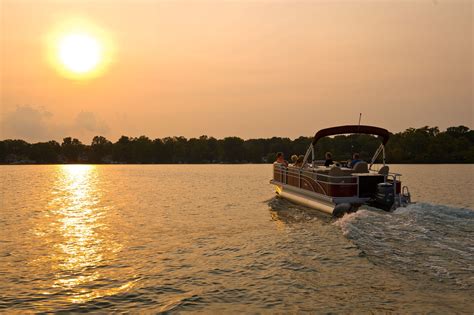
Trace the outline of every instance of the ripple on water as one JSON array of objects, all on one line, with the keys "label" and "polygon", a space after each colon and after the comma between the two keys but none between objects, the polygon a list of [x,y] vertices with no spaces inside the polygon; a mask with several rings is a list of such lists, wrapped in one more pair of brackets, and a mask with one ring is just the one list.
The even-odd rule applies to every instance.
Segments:
[{"label": "ripple on water", "polygon": [[474,289],[474,281],[472,273],[474,262],[474,248],[472,244],[472,238],[474,231],[474,210],[422,203],[418,203],[397,209],[393,212],[389,213],[366,207],[355,213],[347,215],[334,223],[342,229],[344,235],[354,242],[358,247],[373,263],[383,265],[404,273],[430,279],[431,281],[442,282],[455,285],[459,289]]},{"label": "ripple on water", "polygon": [[[1,186],[2,206],[0,214],[0,312],[121,312],[134,311],[148,313],[166,312],[247,313],[370,313],[462,313],[474,307],[471,296],[473,267],[472,224],[472,214],[461,209],[422,204],[398,210],[394,213],[382,213],[366,209],[337,221],[324,214],[275,198],[267,179],[271,174],[271,165],[130,165],[72,166],[0,166],[5,185]],[[464,204],[470,200],[460,193],[455,204]],[[450,176],[456,168],[460,176],[470,169],[450,167]],[[426,173],[416,179],[432,181]],[[418,184],[410,187],[426,187]],[[451,191],[439,195],[450,195]]]}]

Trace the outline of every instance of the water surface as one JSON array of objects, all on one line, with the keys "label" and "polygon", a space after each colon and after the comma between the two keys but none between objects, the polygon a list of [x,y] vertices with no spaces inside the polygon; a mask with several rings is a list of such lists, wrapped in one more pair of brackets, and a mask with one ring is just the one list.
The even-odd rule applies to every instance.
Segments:
[{"label": "water surface", "polygon": [[394,165],[391,169],[402,172],[417,204],[388,213],[367,208],[338,220],[276,198],[268,182],[271,172],[271,165],[106,165],[102,166],[64,165],[60,166],[1,166],[0,259],[0,311],[105,311],[254,312],[387,312],[473,313],[474,309],[474,247],[472,242],[474,229],[473,165]]}]

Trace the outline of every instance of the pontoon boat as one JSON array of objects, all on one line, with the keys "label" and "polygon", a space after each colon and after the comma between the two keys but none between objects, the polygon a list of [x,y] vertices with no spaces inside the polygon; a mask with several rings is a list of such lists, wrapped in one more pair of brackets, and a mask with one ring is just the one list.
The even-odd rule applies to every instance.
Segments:
[{"label": "pontoon boat", "polygon": [[[299,167],[275,163],[273,171],[273,179],[269,182],[276,186],[277,195],[288,200],[340,217],[346,213],[355,211],[362,205],[369,205],[389,211],[401,206],[407,205],[410,201],[410,193],[405,185],[402,189],[400,178],[401,174],[390,172],[388,167],[385,163],[385,146],[391,134],[385,129],[373,126],[355,125],[348,125],[324,129],[317,132],[304,157],[303,166]],[[315,160],[315,148],[318,141],[324,137],[341,134],[366,134],[379,136],[381,143],[369,163],[363,161],[356,163],[353,168],[334,165],[328,168]],[[377,171],[375,162],[382,153],[382,164],[377,166]],[[308,161],[311,154],[311,162]]]}]

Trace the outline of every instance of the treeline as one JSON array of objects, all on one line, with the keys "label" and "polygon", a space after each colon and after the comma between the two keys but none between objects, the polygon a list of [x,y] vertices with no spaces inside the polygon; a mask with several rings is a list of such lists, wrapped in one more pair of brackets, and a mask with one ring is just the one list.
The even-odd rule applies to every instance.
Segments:
[{"label": "treeline", "polygon": [[[114,143],[101,136],[95,136],[90,145],[83,144],[78,139],[67,137],[60,143],[53,141],[30,144],[22,140],[0,140],[0,163],[7,164],[94,163],[121,163],[140,164],[163,163],[265,163],[274,162],[276,152],[284,152],[287,158],[293,154],[304,154],[313,137],[300,137],[294,140],[287,138],[276,137],[265,139],[252,139],[246,140],[236,137],[228,137],[221,139],[205,136],[197,138],[171,137],[153,140],[145,136],[137,137],[123,136]],[[387,162],[392,163],[474,163],[474,131],[465,126],[449,127],[443,133],[436,127],[411,128],[399,133],[393,134],[386,147]],[[342,135],[323,138],[318,142],[316,150],[318,159],[324,159],[324,152],[331,151],[335,160],[348,160],[352,152],[359,152],[363,159],[368,160],[380,144],[376,137],[365,135]]]}]

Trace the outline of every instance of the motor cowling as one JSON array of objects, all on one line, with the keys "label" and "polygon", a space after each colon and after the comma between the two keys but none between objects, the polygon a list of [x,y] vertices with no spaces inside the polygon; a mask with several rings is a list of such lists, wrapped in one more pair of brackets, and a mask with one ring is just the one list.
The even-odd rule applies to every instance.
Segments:
[{"label": "motor cowling", "polygon": [[381,183],[377,185],[377,191],[375,197],[374,203],[376,207],[380,208],[386,211],[388,211],[391,209],[395,202],[395,194],[394,187],[392,183]]}]

